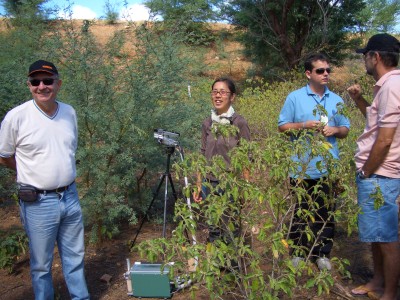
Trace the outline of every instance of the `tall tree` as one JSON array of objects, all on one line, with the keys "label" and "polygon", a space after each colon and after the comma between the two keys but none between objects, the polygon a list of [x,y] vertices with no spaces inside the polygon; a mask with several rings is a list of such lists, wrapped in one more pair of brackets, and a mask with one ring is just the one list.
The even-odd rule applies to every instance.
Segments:
[{"label": "tall tree", "polygon": [[49,0],[1,0],[1,3],[7,15],[15,17],[30,17],[33,15],[43,18],[47,18],[47,13],[43,6]]},{"label": "tall tree", "polygon": [[204,36],[208,28],[207,22],[213,21],[217,19],[218,12],[216,4],[221,0],[145,0],[145,4],[150,10],[152,16],[161,16],[164,22],[164,26],[167,28],[181,28],[186,31],[187,37],[187,41],[194,43],[204,42]]},{"label": "tall tree", "polygon": [[243,29],[241,37],[247,55],[265,72],[275,72],[274,67],[289,69],[296,68],[307,53],[318,51],[322,51],[329,55],[333,60],[343,59],[344,51],[351,46],[351,42],[346,37],[346,32],[358,24],[356,14],[366,6],[363,0],[305,0],[301,1],[289,0],[233,0],[226,8],[226,13],[232,23]]},{"label": "tall tree", "polygon": [[397,21],[400,16],[400,0],[368,0],[366,4],[365,8],[360,11],[358,15],[359,21],[358,28],[361,33],[370,32],[370,33],[383,32],[394,32],[397,24]]},{"label": "tall tree", "polygon": [[152,13],[156,15],[160,15],[165,21],[176,20],[185,20],[191,22],[197,22],[208,21],[214,19],[215,13],[213,10],[215,3],[219,0],[147,0],[143,3],[150,9]]},{"label": "tall tree", "polygon": [[50,32],[50,28],[48,23],[43,21],[40,14],[41,7],[33,5],[33,2],[27,1],[12,1],[0,0],[4,6],[7,14],[13,17],[10,17],[1,19],[1,25],[8,30],[1,31],[0,36],[0,71],[4,78],[2,85],[0,85],[0,119],[2,119],[8,110],[30,97],[29,91],[25,89],[21,89],[21,85],[26,85],[26,66],[40,58],[47,58],[49,53],[54,51],[41,46],[42,36]]}]

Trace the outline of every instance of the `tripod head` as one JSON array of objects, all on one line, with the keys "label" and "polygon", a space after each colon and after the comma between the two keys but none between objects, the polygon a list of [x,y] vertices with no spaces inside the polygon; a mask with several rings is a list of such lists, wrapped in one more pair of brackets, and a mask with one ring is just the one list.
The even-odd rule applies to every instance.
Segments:
[{"label": "tripod head", "polygon": [[165,151],[168,155],[172,155],[173,154],[175,150],[175,146],[167,146],[166,148],[165,146]]}]

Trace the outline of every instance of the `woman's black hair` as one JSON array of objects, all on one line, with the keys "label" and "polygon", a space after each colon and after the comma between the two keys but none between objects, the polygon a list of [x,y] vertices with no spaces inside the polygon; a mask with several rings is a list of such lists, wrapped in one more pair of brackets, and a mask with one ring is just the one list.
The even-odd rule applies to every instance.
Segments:
[{"label": "woman's black hair", "polygon": [[236,88],[235,84],[233,80],[227,77],[222,77],[215,79],[215,80],[212,85],[212,90],[214,86],[217,82],[224,82],[226,83],[228,87],[230,92],[236,94]]}]

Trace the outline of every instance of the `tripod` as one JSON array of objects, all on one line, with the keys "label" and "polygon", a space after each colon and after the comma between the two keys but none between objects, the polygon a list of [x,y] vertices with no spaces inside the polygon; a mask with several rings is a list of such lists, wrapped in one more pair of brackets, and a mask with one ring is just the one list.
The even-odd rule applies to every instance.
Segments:
[{"label": "tripod", "polygon": [[164,204],[163,213],[163,231],[162,235],[164,239],[166,235],[166,223],[167,211],[168,189],[168,183],[169,181],[172,191],[175,200],[177,200],[177,195],[173,183],[170,171],[170,162],[171,156],[175,150],[175,146],[167,146],[166,149],[167,157],[166,170],[163,174],[158,185],[151,202],[142,220],[138,229],[135,237],[130,244],[130,248],[133,247],[142,227],[149,212],[158,194],[163,183],[165,182]]}]

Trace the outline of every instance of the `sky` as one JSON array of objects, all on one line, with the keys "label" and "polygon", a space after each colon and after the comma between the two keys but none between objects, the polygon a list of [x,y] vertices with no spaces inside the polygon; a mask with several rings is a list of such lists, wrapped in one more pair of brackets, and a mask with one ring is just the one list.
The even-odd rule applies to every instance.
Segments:
[{"label": "sky", "polygon": [[[105,8],[106,0],[49,0],[46,5],[46,7],[57,8],[59,11],[59,17],[70,18],[70,14],[72,11],[72,18],[77,19],[98,19],[105,16]],[[142,4],[142,0],[110,0],[108,1],[119,13],[119,19],[124,20],[136,21],[143,20],[148,20],[149,14],[148,9]],[[5,13],[1,6],[0,13]],[[128,4],[125,7],[124,3]]]}]

